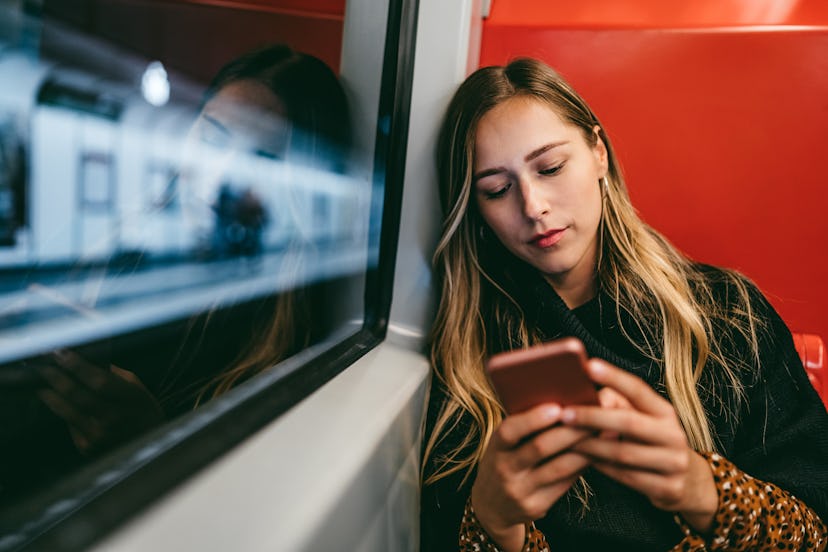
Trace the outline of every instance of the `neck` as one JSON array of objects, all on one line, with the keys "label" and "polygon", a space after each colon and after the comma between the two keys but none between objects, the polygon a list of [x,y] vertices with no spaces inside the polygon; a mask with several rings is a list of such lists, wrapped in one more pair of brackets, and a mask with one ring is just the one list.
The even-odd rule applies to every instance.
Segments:
[{"label": "neck", "polygon": [[570,274],[564,275],[544,275],[545,279],[562,299],[569,309],[573,309],[584,304],[596,296],[597,288],[594,273],[585,278],[577,278]]},{"label": "neck", "polygon": [[596,296],[597,290],[597,282],[598,237],[597,233],[592,239],[589,247],[578,261],[567,271],[554,274],[543,274],[546,280],[558,294],[570,310],[582,305]]}]

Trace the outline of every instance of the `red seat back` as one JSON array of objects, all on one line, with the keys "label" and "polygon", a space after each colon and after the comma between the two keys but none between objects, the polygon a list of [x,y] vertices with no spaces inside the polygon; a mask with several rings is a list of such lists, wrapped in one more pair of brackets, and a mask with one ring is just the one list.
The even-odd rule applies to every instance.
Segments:
[{"label": "red seat back", "polygon": [[828,382],[826,382],[825,361],[825,349],[823,341],[820,336],[812,334],[793,333],[794,344],[799,354],[805,369],[811,382],[822,399],[824,404],[828,407]]}]

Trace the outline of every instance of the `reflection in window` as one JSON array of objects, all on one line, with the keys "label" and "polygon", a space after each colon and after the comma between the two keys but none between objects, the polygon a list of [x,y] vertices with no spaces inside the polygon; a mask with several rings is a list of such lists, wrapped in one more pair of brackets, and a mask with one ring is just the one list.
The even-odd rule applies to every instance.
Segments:
[{"label": "reflection in window", "polygon": [[107,153],[82,153],[80,163],[80,174],[79,178],[80,190],[80,208],[81,212],[90,211],[109,212],[113,206],[115,181],[114,168],[114,159],[112,155]]},{"label": "reflection in window", "polygon": [[176,211],[180,206],[180,194],[177,186],[178,178],[178,169],[173,165],[160,162],[151,162],[147,164],[147,174],[145,178],[146,184],[146,202],[144,209],[148,211]]},{"label": "reflection in window", "polygon": [[[249,37],[209,38],[210,59],[222,59],[214,76],[205,80],[203,51],[188,59],[179,47],[168,51],[141,32],[188,15],[210,27],[235,28],[230,21],[263,14],[187,3],[47,1],[3,8],[18,25],[0,32],[0,169],[0,387],[0,507],[16,503],[149,430],[218,396],[310,345],[358,329],[363,314],[352,297],[361,297],[369,253],[370,183],[354,176],[349,111],[345,94],[333,70],[317,56],[300,52],[258,26],[264,47],[248,48]],[[112,27],[130,25],[120,17],[137,13],[132,31],[110,38]],[[198,57],[196,70],[187,71],[187,60]]]}]

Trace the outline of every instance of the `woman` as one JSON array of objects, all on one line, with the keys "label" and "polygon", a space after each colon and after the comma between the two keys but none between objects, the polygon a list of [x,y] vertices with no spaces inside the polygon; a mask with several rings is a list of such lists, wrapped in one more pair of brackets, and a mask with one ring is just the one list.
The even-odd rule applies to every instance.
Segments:
[{"label": "woman", "polygon": [[[434,375],[425,442],[422,508],[423,549],[506,550],[698,550],[825,549],[828,506],[828,427],[824,409],[799,362],[787,327],[757,289],[740,274],[690,262],[636,216],[604,128],[582,99],[553,70],[536,60],[520,59],[505,67],[482,68],[467,79],[451,101],[438,144],[438,165],[445,224],[434,259],[444,282],[432,347]],[[566,407],[550,404],[506,417],[482,369],[486,356],[563,336],[579,337],[590,353],[589,374],[600,389],[602,407]]]}]

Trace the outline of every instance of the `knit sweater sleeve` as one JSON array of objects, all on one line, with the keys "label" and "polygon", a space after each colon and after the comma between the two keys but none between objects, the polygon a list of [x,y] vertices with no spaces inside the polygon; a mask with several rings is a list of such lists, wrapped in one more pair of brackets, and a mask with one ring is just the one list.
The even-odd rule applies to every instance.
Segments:
[{"label": "knit sweater sleeve", "polygon": [[759,350],[759,365],[754,377],[746,382],[746,400],[730,449],[721,451],[735,466],[759,480],[770,483],[797,497],[825,521],[828,517],[828,417],[823,404],[810,382],[794,347],[790,331],[770,304],[757,290],[753,289],[753,307],[758,317],[765,321],[765,327],[760,331]]}]

